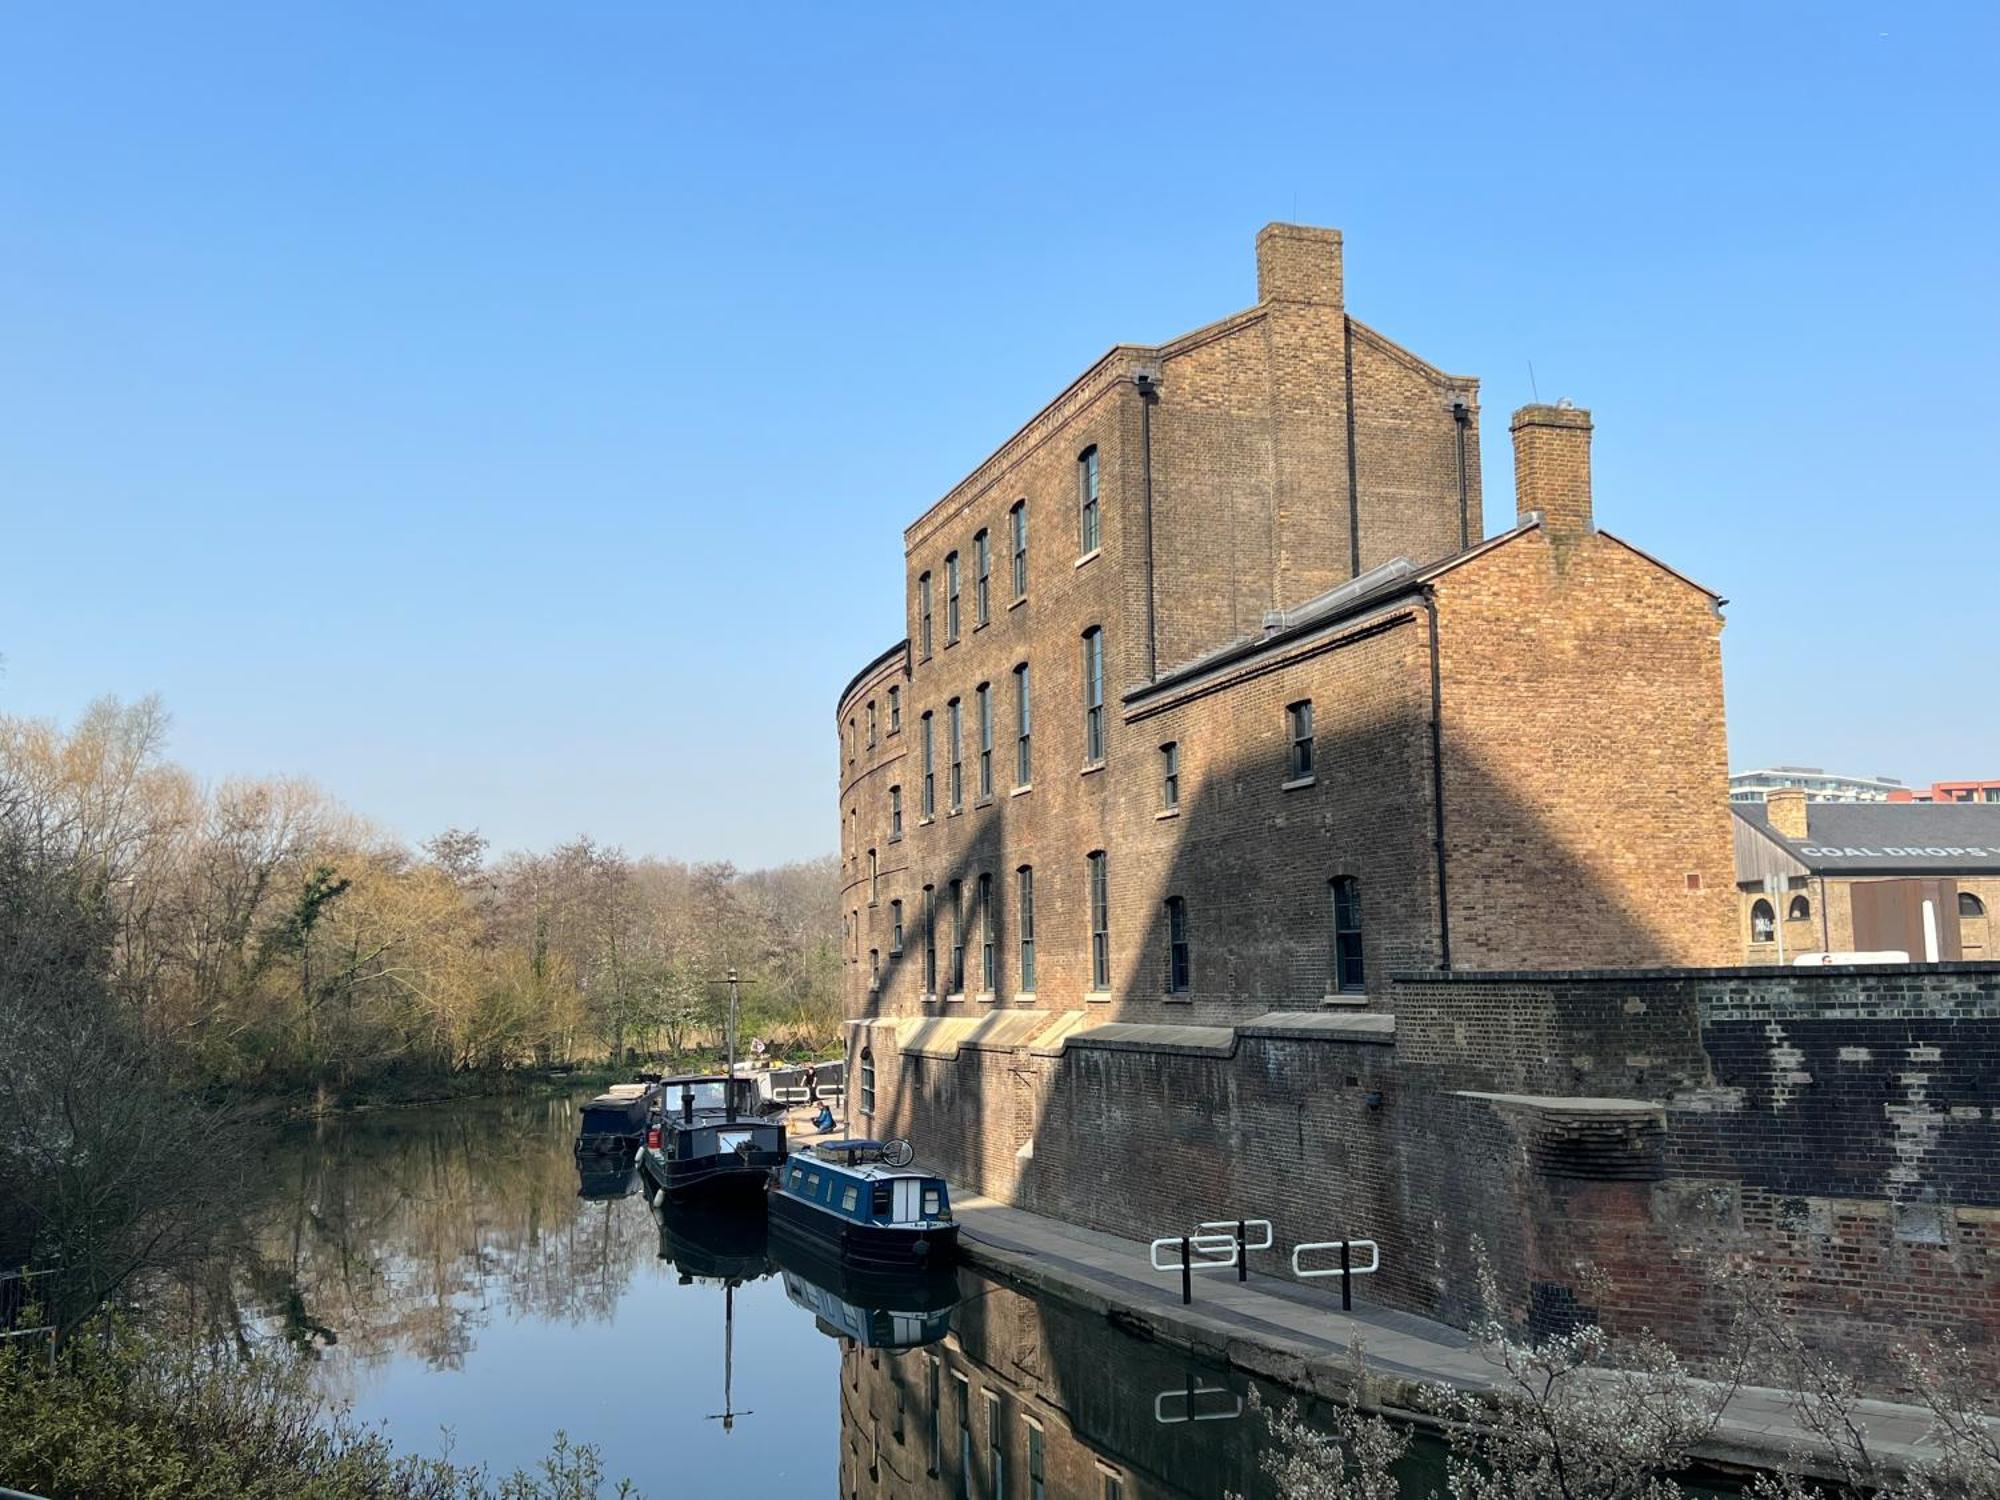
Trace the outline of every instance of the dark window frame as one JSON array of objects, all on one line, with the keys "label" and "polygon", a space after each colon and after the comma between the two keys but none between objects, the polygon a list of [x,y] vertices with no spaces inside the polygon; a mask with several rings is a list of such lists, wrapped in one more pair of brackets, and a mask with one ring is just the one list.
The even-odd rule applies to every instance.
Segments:
[{"label": "dark window frame", "polygon": [[1010,509],[1009,516],[1013,595],[1015,600],[1025,599],[1028,589],[1027,539],[1028,535],[1027,502],[1023,497]]},{"label": "dark window frame", "polygon": [[990,624],[990,535],[983,527],[974,537],[974,629]]},{"label": "dark window frame", "polygon": [[1315,776],[1315,740],[1313,702],[1308,698],[1295,701],[1286,707],[1289,752],[1287,781],[1300,781]]},{"label": "dark window frame", "polygon": [[945,628],[944,645],[948,647],[959,641],[961,620],[960,605],[961,570],[958,552],[947,553],[945,560]]},{"label": "dark window frame", "polygon": [[1179,745],[1177,741],[1170,741],[1161,745],[1162,767],[1161,802],[1162,812],[1178,812],[1180,805],[1180,764]]},{"label": "dark window frame", "polygon": [[1098,850],[1087,855],[1088,907],[1090,927],[1091,993],[1109,993],[1111,986],[1109,930],[1108,857],[1106,851]]},{"label": "dark window frame", "polygon": [[1082,632],[1083,654],[1084,736],[1085,766],[1093,766],[1105,762],[1104,679],[1104,634],[1102,626],[1094,625]]},{"label": "dark window frame", "polygon": [[1078,455],[1078,487],[1079,556],[1087,557],[1101,549],[1101,472],[1098,446],[1092,444]]},{"label": "dark window frame", "polygon": [[1023,865],[1017,868],[1017,926],[1019,933],[1019,962],[1018,989],[1026,993],[1034,993],[1036,988],[1034,874],[1032,865]]},{"label": "dark window frame", "polygon": [[1330,974],[1334,993],[1364,993],[1366,989],[1365,953],[1358,881],[1352,876],[1338,876],[1329,882],[1331,914]]},{"label": "dark window frame", "polygon": [[1167,932],[1166,992],[1171,995],[1184,995],[1191,991],[1191,952],[1185,898],[1170,895],[1164,902]]},{"label": "dark window frame", "polygon": [[1023,661],[1013,669],[1016,691],[1017,743],[1015,775],[1015,787],[1020,788],[1032,785],[1032,688],[1028,663]]}]

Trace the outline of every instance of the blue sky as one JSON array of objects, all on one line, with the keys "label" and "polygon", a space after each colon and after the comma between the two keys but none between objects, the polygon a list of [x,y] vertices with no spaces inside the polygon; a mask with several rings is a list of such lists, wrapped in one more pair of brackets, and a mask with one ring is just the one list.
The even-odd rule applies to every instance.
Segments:
[{"label": "blue sky", "polygon": [[899,635],[900,528],[1112,342],[1165,339],[1253,301],[1252,236],[1272,218],[1341,226],[1353,311],[1443,367],[1482,378],[1488,519],[1512,514],[1506,412],[1538,392],[1593,407],[1599,520],[1730,597],[1725,641],[1733,764],[1791,760],[1916,779],[2000,774],[1995,448],[2000,322],[1992,7],[1652,7],[1619,20],[1509,8],[1403,7],[387,4],[10,7],[0,19],[0,710],[67,717],[95,695],[160,693],[176,717],[172,753],[204,774],[300,772],[405,837],[476,824],[506,848],[587,832],[639,852],[763,863],[835,847],[833,697],[852,671]]}]

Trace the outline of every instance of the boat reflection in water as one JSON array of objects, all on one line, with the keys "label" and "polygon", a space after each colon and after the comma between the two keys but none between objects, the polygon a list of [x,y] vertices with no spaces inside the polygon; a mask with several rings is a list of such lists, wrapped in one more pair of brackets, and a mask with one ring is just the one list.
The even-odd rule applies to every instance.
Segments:
[{"label": "boat reflection in water", "polygon": [[676,1203],[669,1195],[661,1194],[656,1203],[660,1234],[660,1258],[674,1264],[682,1286],[697,1283],[720,1284],[724,1291],[723,1365],[723,1410],[706,1415],[731,1433],[738,1418],[753,1413],[735,1409],[733,1394],[733,1346],[736,1289],[771,1274],[764,1217]]},{"label": "boat reflection in water", "polygon": [[612,1201],[630,1196],[640,1188],[640,1179],[635,1161],[630,1155],[621,1160],[580,1154],[577,1158],[578,1197],[587,1201]]},{"label": "boat reflection in water", "polygon": [[773,1255],[790,1301],[812,1313],[821,1332],[871,1350],[908,1350],[939,1341],[949,1333],[953,1313],[962,1300],[957,1271],[947,1269],[889,1272],[854,1269],[790,1239],[774,1240]]}]

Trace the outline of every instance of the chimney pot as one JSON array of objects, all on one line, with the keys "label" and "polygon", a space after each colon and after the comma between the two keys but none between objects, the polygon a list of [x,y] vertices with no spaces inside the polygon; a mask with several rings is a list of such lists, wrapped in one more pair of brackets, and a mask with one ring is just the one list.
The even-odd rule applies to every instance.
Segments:
[{"label": "chimney pot", "polygon": [[1259,302],[1280,301],[1325,305],[1338,308],[1343,305],[1342,236],[1337,229],[1271,222],[1257,234],[1256,245]]},{"label": "chimney pot", "polygon": [[1511,427],[1514,444],[1518,518],[1525,524],[1531,514],[1539,514],[1546,532],[1559,539],[1580,536],[1594,530],[1590,469],[1591,413],[1564,401],[1554,405],[1542,404],[1527,405],[1514,412]]}]

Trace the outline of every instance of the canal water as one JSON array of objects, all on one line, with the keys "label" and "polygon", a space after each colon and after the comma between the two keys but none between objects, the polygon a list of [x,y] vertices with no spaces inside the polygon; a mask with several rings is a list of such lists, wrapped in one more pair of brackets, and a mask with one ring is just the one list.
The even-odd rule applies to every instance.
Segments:
[{"label": "canal water", "polygon": [[[269,1192],[205,1302],[222,1307],[219,1335],[245,1343],[279,1338],[311,1352],[325,1388],[407,1452],[440,1452],[502,1472],[537,1462],[559,1430],[598,1449],[609,1479],[629,1478],[645,1496],[720,1493],[873,1496],[1087,1497],[1091,1500],[1274,1495],[1258,1463],[1268,1439],[1247,1380],[1118,1331],[1102,1317],[1031,1297],[963,1268],[954,1280],[891,1296],[768,1246],[758,1216],[656,1214],[626,1170],[581,1176],[572,1155],[577,1099],[474,1102],[329,1120],[280,1133],[270,1147]],[[1428,1445],[1411,1454],[1406,1495],[1443,1490],[1441,1456]]]}]

